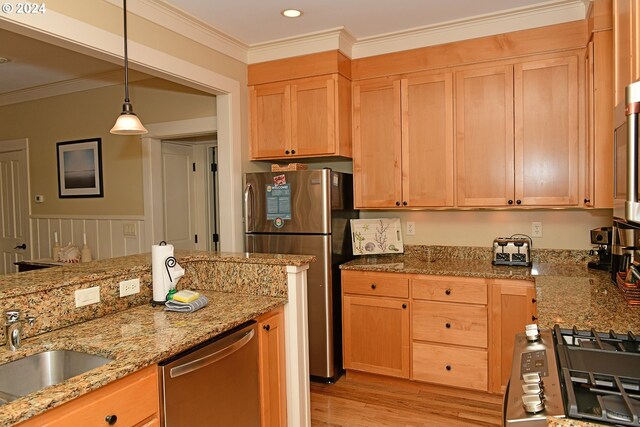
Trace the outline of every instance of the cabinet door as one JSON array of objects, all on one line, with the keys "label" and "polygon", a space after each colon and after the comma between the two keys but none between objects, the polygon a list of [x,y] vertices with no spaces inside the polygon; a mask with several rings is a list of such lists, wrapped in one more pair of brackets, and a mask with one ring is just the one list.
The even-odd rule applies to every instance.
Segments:
[{"label": "cabinet door", "polygon": [[279,83],[255,86],[250,88],[251,159],[272,158],[281,158],[287,156],[286,151],[291,149],[291,125],[290,102],[290,85]]},{"label": "cabinet door", "polygon": [[335,128],[335,122],[336,106],[335,102],[336,90],[336,77],[328,76],[323,76],[318,78],[304,79],[291,83],[291,138],[292,142],[291,149],[291,154],[297,156],[326,155],[336,153]]},{"label": "cabinet door", "polygon": [[490,280],[492,298],[491,303],[491,319],[490,356],[490,391],[497,393],[503,393],[511,373],[514,341],[516,333],[523,333],[527,324],[536,323],[535,288],[534,283],[529,281],[507,280]]},{"label": "cabinet door", "polygon": [[344,368],[405,378],[409,378],[409,320],[409,310],[407,301],[378,298],[343,296],[343,333],[344,355]]},{"label": "cabinet door", "polygon": [[453,106],[452,73],[416,76],[401,81],[402,103],[402,178],[403,200],[409,207],[453,206],[453,182],[454,178],[453,151]]},{"label": "cabinet door", "polygon": [[529,206],[569,206],[578,204],[578,180],[579,176],[578,163],[580,105],[578,96],[578,84],[580,77],[578,73],[578,55],[545,59],[515,64],[514,78],[515,84],[515,193],[516,203]]},{"label": "cabinet door", "polygon": [[260,318],[258,323],[260,361],[260,383],[261,427],[286,427],[287,422],[286,409],[285,351],[283,310],[279,309]]},{"label": "cabinet door", "polygon": [[457,174],[456,181],[458,206],[503,206],[513,204],[514,184],[513,123],[513,67],[509,65],[465,70],[456,72],[456,158]]},{"label": "cabinet door", "polygon": [[402,199],[401,164],[400,80],[388,79],[357,83],[353,90],[354,165],[355,208],[376,208],[401,206]]}]

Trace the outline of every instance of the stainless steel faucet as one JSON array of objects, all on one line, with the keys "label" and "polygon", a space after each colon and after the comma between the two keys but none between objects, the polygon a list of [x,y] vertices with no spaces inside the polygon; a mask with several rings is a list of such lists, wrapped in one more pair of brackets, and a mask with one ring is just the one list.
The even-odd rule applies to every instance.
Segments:
[{"label": "stainless steel faucet", "polygon": [[30,316],[20,320],[20,310],[14,309],[14,310],[5,310],[5,322],[4,329],[6,340],[6,348],[11,351],[16,351],[21,345],[23,322],[26,320],[29,325],[33,326],[36,318]]}]

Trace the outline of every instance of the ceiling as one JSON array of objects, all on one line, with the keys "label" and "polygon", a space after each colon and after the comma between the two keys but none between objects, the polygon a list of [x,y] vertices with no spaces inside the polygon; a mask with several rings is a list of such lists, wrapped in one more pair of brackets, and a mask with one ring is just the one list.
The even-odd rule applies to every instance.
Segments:
[{"label": "ceiling", "polygon": [[[420,27],[494,13],[501,11],[546,3],[559,3],[563,1],[519,0],[405,0],[387,1],[365,0],[245,0],[239,1],[225,0],[208,1],[202,0],[155,0],[159,3],[169,3],[196,18],[246,44],[253,45],[339,27],[343,27],[357,39],[365,38]],[[303,16],[294,19],[282,17],[281,10],[295,8],[303,11]]]},{"label": "ceiling", "polygon": [[[231,0],[145,0],[173,9],[180,13],[190,15],[192,19],[223,32],[247,46],[253,46],[330,29],[342,27],[357,40],[438,24],[542,4],[555,5],[566,3],[575,0],[397,0],[393,3],[373,0],[243,0],[239,3]],[[8,58],[10,62],[0,63],[0,106],[76,90],[122,83],[122,66],[97,59],[40,41],[0,29],[0,57]],[[279,12],[290,7],[301,9],[304,13],[299,19],[284,18]],[[132,73],[131,80],[148,77],[141,74]],[[118,4],[120,0],[106,0]]]}]

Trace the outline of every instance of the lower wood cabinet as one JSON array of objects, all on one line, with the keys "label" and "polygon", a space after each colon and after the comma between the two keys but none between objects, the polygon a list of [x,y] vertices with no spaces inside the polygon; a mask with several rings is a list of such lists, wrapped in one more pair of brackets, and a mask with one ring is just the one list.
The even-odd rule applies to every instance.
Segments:
[{"label": "lower wood cabinet", "polygon": [[533,281],[440,276],[343,270],[342,276],[344,369],[385,375],[495,393],[503,393],[510,374],[515,334],[524,332],[525,325],[536,321],[535,288]]},{"label": "lower wood cabinet", "polygon": [[490,356],[491,375],[490,382],[490,391],[497,393],[503,393],[505,389],[511,373],[514,341],[516,333],[523,333],[526,325],[537,322],[535,285],[532,281],[516,280],[488,279],[492,293],[491,318],[492,340]]},{"label": "lower wood cabinet", "polygon": [[58,427],[81,426],[109,426],[108,417],[116,418],[117,426],[128,427],[159,427],[159,401],[158,370],[157,366],[153,365],[116,381],[24,422],[18,425],[22,427]]},{"label": "lower wood cabinet", "polygon": [[284,321],[283,308],[281,307],[258,318],[260,363],[260,391],[261,427],[286,427],[287,423],[286,400],[286,377],[285,356]]}]

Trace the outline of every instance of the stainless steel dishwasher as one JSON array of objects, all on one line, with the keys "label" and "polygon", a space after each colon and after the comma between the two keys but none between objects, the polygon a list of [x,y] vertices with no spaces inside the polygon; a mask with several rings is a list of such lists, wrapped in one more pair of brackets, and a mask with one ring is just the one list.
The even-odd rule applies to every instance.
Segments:
[{"label": "stainless steel dishwasher", "polygon": [[255,321],[251,321],[164,361],[160,363],[162,382],[162,404],[163,426],[170,427],[260,427],[259,398],[258,344],[257,325]]}]

